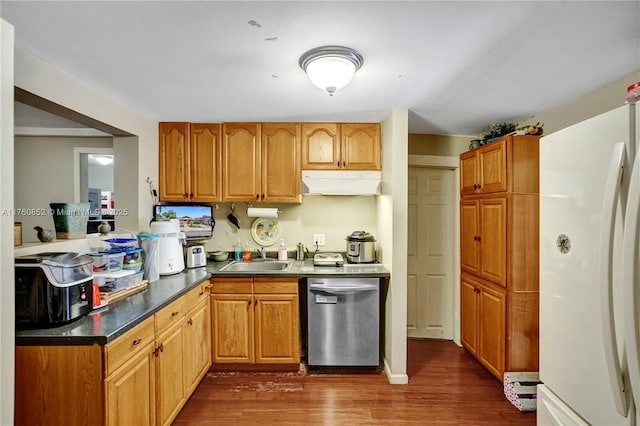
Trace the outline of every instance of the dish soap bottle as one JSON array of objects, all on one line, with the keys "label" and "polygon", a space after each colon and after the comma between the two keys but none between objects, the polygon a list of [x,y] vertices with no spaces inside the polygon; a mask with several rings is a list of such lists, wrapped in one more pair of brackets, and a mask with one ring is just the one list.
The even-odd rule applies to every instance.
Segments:
[{"label": "dish soap bottle", "polygon": [[237,261],[242,261],[243,250],[243,246],[240,240],[241,239],[238,239],[236,244],[234,247],[234,259]]},{"label": "dish soap bottle", "polygon": [[287,249],[284,243],[284,239],[281,239],[280,245],[278,249],[278,260],[287,260]]}]

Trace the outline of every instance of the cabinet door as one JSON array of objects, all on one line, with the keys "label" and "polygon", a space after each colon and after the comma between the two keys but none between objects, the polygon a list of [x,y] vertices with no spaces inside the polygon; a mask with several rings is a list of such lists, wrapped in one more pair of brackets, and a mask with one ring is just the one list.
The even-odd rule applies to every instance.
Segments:
[{"label": "cabinet door", "polygon": [[507,175],[506,138],[501,140],[491,143],[482,147],[478,152],[480,172],[480,182],[481,186],[480,191],[483,193],[488,193],[506,191],[507,187]]},{"label": "cabinet door", "polygon": [[217,202],[222,200],[221,187],[221,128],[220,124],[191,124],[190,149],[191,181],[190,200],[198,202]]},{"label": "cabinet door", "polygon": [[340,131],[342,159],[341,167],[350,170],[380,170],[381,166],[381,158],[380,127],[379,123],[342,123],[340,126]]},{"label": "cabinet door", "polygon": [[479,286],[479,331],[478,360],[497,378],[502,381],[504,371],[506,347],[505,344],[505,332],[506,298],[505,293],[482,286]]},{"label": "cabinet door", "polygon": [[460,208],[460,237],[461,259],[461,268],[466,271],[473,273],[477,273],[480,261],[479,257],[480,253],[480,243],[479,214],[478,201],[466,201],[461,201]]},{"label": "cabinet door", "polygon": [[474,194],[478,191],[479,180],[478,159],[478,150],[471,150],[460,155],[460,191],[461,195]]},{"label": "cabinet door", "polygon": [[211,298],[212,324],[212,359],[214,363],[254,363],[254,353],[253,349],[254,343],[253,335],[254,331],[253,296],[249,294],[213,294]]},{"label": "cabinet door", "polygon": [[105,380],[105,409],[106,425],[110,426],[131,425],[146,425],[151,426],[155,424],[156,403],[155,394],[155,357],[153,353],[154,346],[152,342],[142,349],[137,356],[130,360]]},{"label": "cabinet door", "polygon": [[260,123],[224,123],[223,128],[223,202],[244,202],[259,201],[261,194],[261,174]]},{"label": "cabinet door", "polygon": [[338,131],[338,124],[334,123],[303,123],[301,128],[302,134],[302,170],[340,169],[340,137]]},{"label": "cabinet door", "polygon": [[255,362],[272,364],[281,363],[299,363],[299,321],[298,296],[294,294],[255,294]]},{"label": "cabinet door", "polygon": [[506,288],[507,254],[507,200],[504,198],[481,199],[479,203],[480,213],[480,238],[479,275],[486,279],[502,286]]},{"label": "cabinet door", "polygon": [[179,323],[171,327],[160,335],[157,341],[157,346],[159,350],[156,360],[156,393],[157,423],[161,425],[167,425],[171,423],[178,413],[185,401],[184,383],[183,354],[184,343],[183,324]]},{"label": "cabinet door", "polygon": [[461,300],[461,341],[463,345],[473,356],[477,356],[478,338],[478,292],[477,285],[463,276],[461,280],[461,292],[460,296]]},{"label": "cabinet door", "polygon": [[190,124],[181,122],[161,122],[159,126],[159,184],[160,192],[159,197],[161,201],[172,201],[177,202],[189,200],[190,186],[190,159],[189,150]]},{"label": "cabinet door", "polygon": [[193,392],[211,364],[211,323],[209,305],[209,300],[206,298],[186,316],[185,337],[184,358],[185,372],[185,390],[187,396]]},{"label": "cabinet door", "polygon": [[262,166],[262,186],[261,201],[272,202],[291,202],[296,203],[301,202],[300,183],[301,179],[300,158],[300,123],[263,123],[261,132],[262,136],[261,148]]}]

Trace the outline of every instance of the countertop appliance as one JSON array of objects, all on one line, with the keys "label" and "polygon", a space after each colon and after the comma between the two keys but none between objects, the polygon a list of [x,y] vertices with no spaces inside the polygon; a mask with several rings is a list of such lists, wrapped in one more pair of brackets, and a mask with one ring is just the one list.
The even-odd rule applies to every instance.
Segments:
[{"label": "countertop appliance", "polygon": [[205,250],[203,245],[191,245],[186,248],[186,268],[194,268],[206,266],[206,255]]},{"label": "countertop appliance", "polygon": [[374,236],[367,232],[363,231],[355,231],[346,237],[347,245],[347,251],[346,253],[348,262],[353,263],[372,263],[376,261],[375,246],[375,240]]},{"label": "countertop appliance", "polygon": [[380,362],[379,336],[380,332],[380,287],[378,278],[309,278],[307,282],[307,364],[311,367],[378,367]]},{"label": "countertop appliance", "polygon": [[341,253],[316,253],[314,256],[314,266],[331,266],[338,267],[344,265],[344,259]]},{"label": "countertop appliance", "polygon": [[76,253],[55,253],[51,252],[15,258],[15,311],[17,328],[42,327],[52,327],[65,324],[90,312],[93,307],[93,259],[89,256]]},{"label": "countertop appliance", "polygon": [[158,242],[159,260],[158,267],[160,275],[169,275],[178,273],[183,271],[185,267],[182,245],[185,238],[184,233],[180,231],[180,225],[178,219],[172,219],[167,221],[155,221],[150,223],[150,233],[158,235]]},{"label": "countertop appliance", "polygon": [[640,158],[637,154],[639,141],[634,129],[640,129],[640,122],[635,105],[626,105],[541,138],[540,152],[540,378],[543,384],[538,386],[537,425],[561,424],[626,425],[640,424],[640,376],[640,319],[638,309],[640,304],[639,263]]}]

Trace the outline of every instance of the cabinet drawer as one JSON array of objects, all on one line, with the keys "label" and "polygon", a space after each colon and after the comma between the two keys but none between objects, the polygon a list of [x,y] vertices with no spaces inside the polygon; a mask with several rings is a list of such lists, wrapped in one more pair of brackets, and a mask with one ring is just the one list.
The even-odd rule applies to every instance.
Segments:
[{"label": "cabinet drawer", "polygon": [[211,282],[212,286],[211,293],[216,294],[253,294],[253,278],[231,278],[229,279],[212,279]]},{"label": "cabinet drawer", "polygon": [[106,376],[110,375],[126,361],[130,359],[150,343],[154,341],[155,336],[154,327],[154,317],[149,317],[141,323],[106,345],[104,346],[105,360]]},{"label": "cabinet drawer", "polygon": [[181,320],[186,315],[187,307],[186,297],[183,296],[176,300],[155,314],[156,335],[161,333],[175,323]]},{"label": "cabinet drawer", "polygon": [[207,297],[209,297],[209,292],[208,290],[211,285],[208,281],[200,284],[195,288],[189,291],[186,296],[187,312],[190,311],[198,305],[202,300],[206,300]]},{"label": "cabinet drawer", "polygon": [[254,294],[298,294],[298,278],[254,278]]}]

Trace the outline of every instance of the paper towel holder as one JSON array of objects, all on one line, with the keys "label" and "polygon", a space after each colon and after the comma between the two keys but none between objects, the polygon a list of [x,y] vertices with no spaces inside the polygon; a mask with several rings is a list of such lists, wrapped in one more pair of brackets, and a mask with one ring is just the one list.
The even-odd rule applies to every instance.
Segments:
[{"label": "paper towel holder", "polygon": [[250,202],[247,205],[247,217],[260,217],[273,218],[277,218],[279,213],[282,213],[283,211],[276,208],[253,208]]}]

